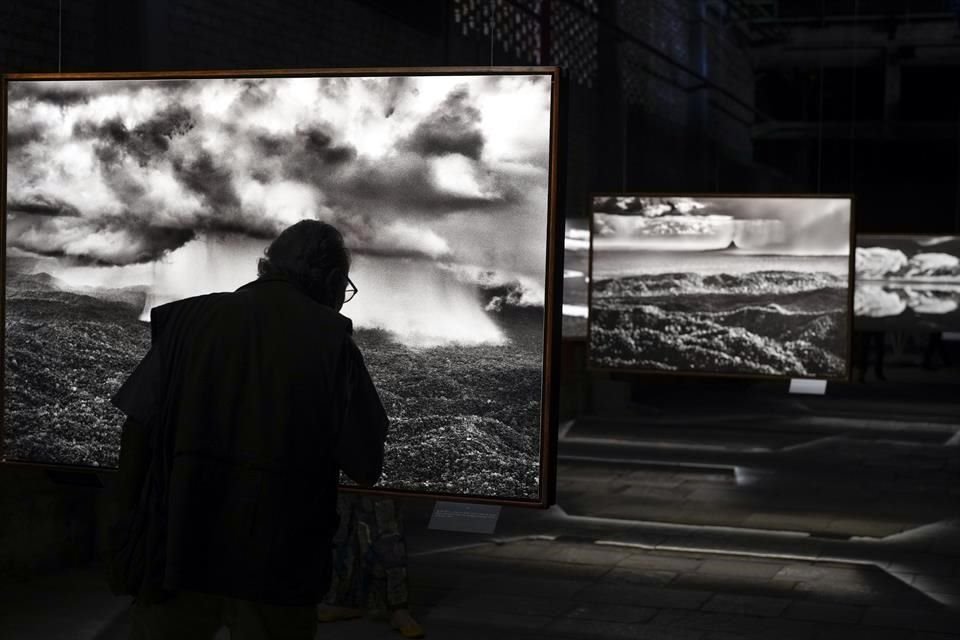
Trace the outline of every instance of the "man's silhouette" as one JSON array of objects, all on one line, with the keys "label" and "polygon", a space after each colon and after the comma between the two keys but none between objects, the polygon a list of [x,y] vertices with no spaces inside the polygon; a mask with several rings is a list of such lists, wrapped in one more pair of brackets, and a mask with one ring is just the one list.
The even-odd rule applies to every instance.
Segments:
[{"label": "man's silhouette", "polygon": [[233,638],[313,638],[316,622],[315,607],[329,586],[332,536],[337,526],[336,489],[340,469],[360,485],[374,485],[381,473],[387,417],[353,338],[350,321],[339,313],[347,295],[349,258],[340,233],[329,224],[305,220],[288,228],[270,245],[258,267],[259,278],[234,292],[204,295],[157,307],[151,312],[152,348],[112,401],[128,416],[122,434],[119,486],[121,517],[114,529],[110,567],[114,590],[135,595],[134,638],[211,638],[222,622],[230,626]]}]

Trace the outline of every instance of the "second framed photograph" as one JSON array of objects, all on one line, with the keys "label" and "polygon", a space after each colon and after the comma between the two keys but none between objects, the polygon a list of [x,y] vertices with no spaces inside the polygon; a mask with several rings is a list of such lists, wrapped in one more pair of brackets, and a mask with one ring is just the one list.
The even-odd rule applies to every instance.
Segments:
[{"label": "second framed photograph", "polygon": [[852,199],[848,196],[753,196],[668,194],[605,194],[592,197],[589,300],[588,361],[592,369],[651,373],[844,380],[849,376],[852,292]]}]

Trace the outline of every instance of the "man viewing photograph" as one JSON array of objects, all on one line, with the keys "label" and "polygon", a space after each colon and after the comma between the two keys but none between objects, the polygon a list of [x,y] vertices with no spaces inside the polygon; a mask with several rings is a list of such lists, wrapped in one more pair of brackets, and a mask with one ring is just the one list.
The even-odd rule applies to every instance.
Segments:
[{"label": "man viewing photograph", "polygon": [[330,586],[331,542],[338,525],[336,506],[340,470],[361,486],[372,486],[380,478],[388,419],[361,355],[352,338],[352,322],[338,312],[357,291],[349,278],[350,257],[340,233],[330,224],[306,219],[287,228],[270,244],[258,266],[258,278],[233,292],[202,295],[156,307],[151,312],[152,347],[112,401],[127,416],[122,435],[118,496],[120,515],[111,536],[110,578],[115,591],[135,596],[133,638],[211,638],[223,624],[235,638],[313,638],[317,623],[316,607]]}]

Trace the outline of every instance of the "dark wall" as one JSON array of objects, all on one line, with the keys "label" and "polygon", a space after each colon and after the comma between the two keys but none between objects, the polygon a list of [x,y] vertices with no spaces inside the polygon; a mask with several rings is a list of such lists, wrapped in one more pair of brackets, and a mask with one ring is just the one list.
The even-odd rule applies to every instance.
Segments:
[{"label": "dark wall", "polygon": [[954,90],[960,80],[960,28],[955,11],[945,2],[931,1],[925,19],[912,19],[906,2],[901,6],[860,3],[858,15],[827,2],[838,13],[816,14],[796,3],[780,6],[793,17],[781,23],[767,42],[754,48],[757,83],[756,105],[771,118],[758,126],[754,141],[755,158],[795,177],[806,187],[826,191],[855,193],[856,199],[856,222],[859,232],[960,233],[960,102]]},{"label": "dark wall", "polygon": [[[84,563],[95,557],[110,506],[109,501],[103,490],[95,485],[72,484],[76,479],[52,478],[47,471],[35,467],[13,466],[0,466],[0,577],[17,576]],[[79,480],[97,483],[97,478],[90,474],[82,474]]]},{"label": "dark wall", "polygon": [[98,21],[99,3],[95,0],[79,0],[65,2],[61,13],[59,0],[37,0],[29,2],[7,2],[0,4],[0,71],[6,72],[21,71],[56,72],[63,60],[62,70],[90,69],[96,65],[98,53]]}]

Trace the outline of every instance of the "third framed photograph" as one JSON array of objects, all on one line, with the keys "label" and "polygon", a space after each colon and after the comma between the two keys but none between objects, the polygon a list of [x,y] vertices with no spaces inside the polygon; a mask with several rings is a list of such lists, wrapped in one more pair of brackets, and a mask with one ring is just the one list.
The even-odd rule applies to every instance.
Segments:
[{"label": "third framed photograph", "polygon": [[856,253],[855,326],[861,330],[914,330],[924,332],[960,332],[960,235],[857,234]]},{"label": "third framed photograph", "polygon": [[605,194],[592,197],[588,341],[588,363],[592,369],[674,374],[846,380],[849,374],[852,292],[852,199],[848,196],[716,195],[670,194]]}]

